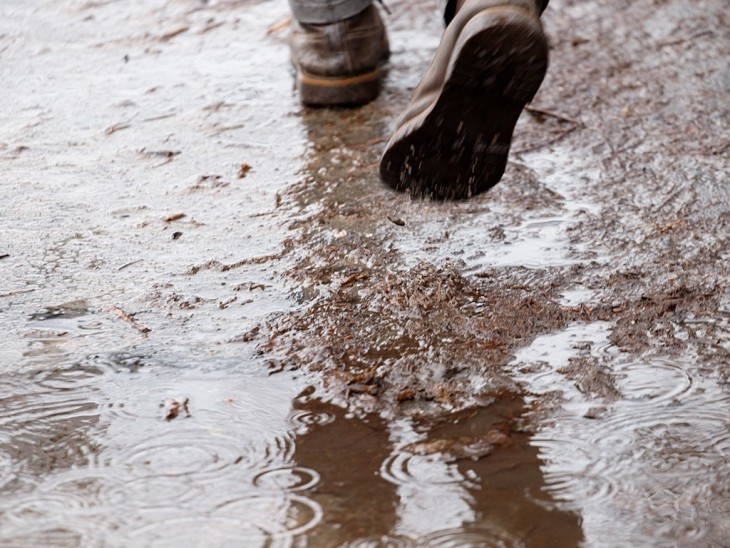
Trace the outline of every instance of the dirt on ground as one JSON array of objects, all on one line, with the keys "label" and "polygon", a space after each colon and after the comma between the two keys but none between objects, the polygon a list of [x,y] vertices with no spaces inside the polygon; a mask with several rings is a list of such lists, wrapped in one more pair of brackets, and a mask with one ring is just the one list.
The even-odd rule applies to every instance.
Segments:
[{"label": "dirt on ground", "polygon": [[[726,183],[730,143],[727,58],[730,42],[722,30],[730,23],[718,2],[692,6],[666,1],[592,3],[565,1],[545,16],[553,61],[546,81],[516,133],[513,158],[500,188],[465,205],[407,203],[378,189],[375,174],[362,173],[361,166],[376,166],[383,142],[348,132],[353,125],[366,125],[371,113],[347,111],[303,113],[317,129],[307,171],[325,176],[309,176],[287,193],[286,206],[298,210],[315,196],[319,210],[294,224],[300,233],[292,245],[306,252],[286,274],[301,285],[306,308],[269,321],[259,333],[268,339],[258,347],[275,366],[321,372],[328,395],[366,412],[431,413],[489,402],[497,394],[518,389],[503,369],[516,348],[527,346],[536,336],[555,331],[573,322],[612,321],[611,342],[622,352],[640,355],[651,352],[695,356],[727,384],[730,360],[725,318],[729,307],[730,191]],[[567,232],[571,245],[595,252],[582,254],[581,263],[558,268],[484,267],[467,276],[447,230],[421,240],[423,252],[441,260],[421,261],[412,266],[392,244],[392,234],[412,231],[410,225],[433,216],[489,215],[492,203],[509,210],[492,216],[480,238],[506,245],[503,226],[540,213],[560,210],[570,200],[595,204],[599,212],[579,212]],[[545,154],[558,143],[561,151],[557,163],[586,165],[569,198],[541,184],[541,173],[523,160],[537,150]],[[561,306],[561,294],[577,286],[595,291],[591,305]],[[583,372],[585,390],[610,397],[610,379],[592,384],[599,375]],[[583,359],[584,371],[599,366]]]},{"label": "dirt on ground", "polygon": [[0,111],[0,272],[0,319],[7,336],[0,353],[0,545],[80,545],[238,543],[363,546],[479,546],[486,542],[510,546],[723,545],[730,534],[730,190],[730,17],[725,0],[552,0],[542,19],[550,41],[551,66],[541,90],[519,120],[505,177],[488,193],[464,202],[417,201],[381,186],[376,170],[385,142],[437,47],[442,22],[432,2],[387,1],[392,52],[379,99],[359,109],[307,109],[299,104],[287,57],[288,7],[281,0],[39,2],[0,6],[0,73],[11,93]]}]

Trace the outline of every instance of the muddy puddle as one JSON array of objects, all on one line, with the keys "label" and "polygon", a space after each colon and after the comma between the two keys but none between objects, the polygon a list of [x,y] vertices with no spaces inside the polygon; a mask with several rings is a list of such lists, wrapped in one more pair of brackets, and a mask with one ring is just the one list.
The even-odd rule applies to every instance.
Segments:
[{"label": "muddy puddle", "polygon": [[552,0],[544,21],[552,42],[552,67],[533,108],[521,117],[505,180],[486,195],[462,204],[413,201],[382,188],[375,173],[384,140],[439,42],[440,20],[432,2],[388,2],[392,54],[381,98],[358,110],[302,110],[293,87],[286,43],[287,9],[285,1],[49,1],[0,3],[0,72],[5,90],[0,121],[0,546],[535,546],[725,546],[730,535],[730,193],[726,185],[728,129],[727,17],[724,2]]}]

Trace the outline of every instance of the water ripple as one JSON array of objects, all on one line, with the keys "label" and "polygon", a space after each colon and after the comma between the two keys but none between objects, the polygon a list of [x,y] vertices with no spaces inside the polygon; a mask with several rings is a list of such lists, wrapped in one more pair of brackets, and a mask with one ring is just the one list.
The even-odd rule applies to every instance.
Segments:
[{"label": "water ripple", "polygon": [[38,492],[25,497],[18,497],[8,509],[5,514],[8,519],[19,522],[41,520],[48,517],[68,513],[72,513],[85,507],[86,503],[82,497],[66,493]]},{"label": "water ripple", "polygon": [[269,538],[278,538],[295,536],[311,529],[321,522],[323,515],[322,508],[314,501],[299,494],[292,494],[285,497],[277,496],[248,497],[228,502],[218,507],[214,515],[237,518],[254,526],[258,529],[266,532]]},{"label": "water ripple", "polygon": [[616,382],[624,400],[630,401],[636,404],[644,403],[654,407],[658,404],[669,401],[677,401],[688,394],[693,389],[693,380],[689,373],[682,367],[675,363],[665,360],[655,360],[647,362],[631,363],[617,367]]},{"label": "water ripple", "polygon": [[232,436],[213,434],[199,429],[177,430],[161,433],[125,448],[114,458],[117,462],[127,467],[133,476],[146,478],[158,476],[163,477],[196,476],[218,476],[226,469],[236,465],[247,467],[259,466],[260,460],[253,447]]},{"label": "water ripple", "polygon": [[[0,451],[0,491],[12,482],[16,476],[13,469],[13,459],[6,453]],[[0,447],[7,445],[0,437]]]},{"label": "water ripple", "polygon": [[18,531],[11,531],[0,533],[0,545],[9,548],[17,548],[34,546],[47,548],[72,546],[95,545],[86,542],[84,532],[72,530],[67,527],[50,525],[43,527],[35,527]]},{"label": "water ripple", "polygon": [[85,508],[92,508],[101,504],[104,499],[103,493],[112,485],[116,485],[120,479],[101,468],[78,467],[69,470],[58,472],[44,481],[42,485],[42,491],[78,497],[83,501]]},{"label": "water ripple", "polygon": [[432,548],[519,548],[525,546],[518,538],[500,529],[484,527],[475,527],[459,528],[439,531],[420,538],[416,545]]},{"label": "water ripple", "polygon": [[615,453],[626,447],[633,447],[639,450],[647,449],[647,440],[667,440],[670,433],[682,433],[685,441],[692,440],[696,450],[704,452],[713,447],[721,448],[727,444],[729,418],[728,412],[723,406],[723,402],[695,401],[690,405],[670,405],[659,407],[646,408],[632,405],[621,407],[609,415],[597,421],[595,430],[588,438],[588,443],[602,448],[609,448]]},{"label": "water ripple", "polygon": [[229,501],[219,506],[209,515],[204,517],[194,514],[161,520],[136,529],[127,537],[136,544],[143,544],[147,546],[167,546],[182,545],[186,546],[202,544],[217,546],[225,545],[244,546],[254,542],[269,546],[273,541],[286,541],[315,527],[321,522],[323,515],[322,508],[315,502],[299,495],[291,495],[284,497],[250,497]]},{"label": "water ripple", "polygon": [[[98,416],[96,403],[89,401],[87,397],[75,396],[58,397],[58,395],[52,395],[52,397],[40,398],[35,397],[24,399],[11,398],[12,402],[12,410],[5,414],[1,423],[32,430],[34,425],[43,427],[44,421],[51,421],[70,420],[75,418],[94,417]],[[8,401],[0,401],[1,406]],[[40,394],[32,396],[43,396]]]},{"label": "water ripple", "polygon": [[342,544],[340,548],[414,548],[418,545],[415,540],[405,536],[386,535],[359,539]]},{"label": "water ripple", "polygon": [[[381,463],[380,474],[382,478],[396,485],[404,485],[418,483],[432,485],[439,485],[463,483],[464,479],[455,467],[447,465],[440,455],[415,455],[399,452],[390,455]],[[439,462],[439,466],[432,465]]]},{"label": "water ripple", "polygon": [[95,367],[90,367],[74,364],[73,366],[58,368],[51,371],[40,371],[35,373],[34,380],[35,385],[55,391],[75,391],[97,382],[103,373],[102,369]]},{"label": "water ripple", "polygon": [[316,412],[303,410],[299,410],[292,413],[289,418],[289,422],[296,433],[301,433],[305,432],[310,428],[314,426],[320,426],[328,424],[334,421],[335,419],[334,415],[324,411]]},{"label": "water ripple", "polygon": [[204,487],[199,483],[188,481],[172,481],[167,477],[144,477],[117,484],[106,486],[99,494],[99,499],[105,504],[112,507],[139,510],[159,509],[173,507],[180,507],[196,500],[204,494]]},{"label": "water ripple", "polygon": [[[0,418],[0,427],[5,431],[0,462],[10,458],[16,473],[36,475],[53,469],[88,463],[97,450],[93,441],[83,431],[94,425],[98,419],[98,404],[89,398],[67,391],[53,391],[45,389],[36,392],[27,391],[0,399],[0,407],[7,410]],[[0,477],[4,478],[7,474],[0,469]]]},{"label": "water ripple", "polygon": [[282,467],[265,470],[256,475],[253,480],[253,485],[267,491],[281,491],[296,492],[308,490],[316,486],[320,481],[320,474],[311,468],[297,467]]}]

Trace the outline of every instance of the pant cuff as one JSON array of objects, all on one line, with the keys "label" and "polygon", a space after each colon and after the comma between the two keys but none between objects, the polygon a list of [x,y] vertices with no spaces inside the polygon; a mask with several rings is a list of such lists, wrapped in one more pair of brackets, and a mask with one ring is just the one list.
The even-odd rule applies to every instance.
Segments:
[{"label": "pant cuff", "polygon": [[289,0],[290,5],[294,18],[301,23],[310,24],[325,24],[338,22],[354,16],[366,9],[372,2],[372,0]]}]

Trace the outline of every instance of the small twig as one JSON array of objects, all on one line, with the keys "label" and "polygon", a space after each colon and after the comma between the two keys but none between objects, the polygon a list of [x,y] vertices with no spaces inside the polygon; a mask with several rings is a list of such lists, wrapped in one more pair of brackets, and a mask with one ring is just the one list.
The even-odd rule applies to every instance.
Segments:
[{"label": "small twig", "polygon": [[132,316],[116,306],[112,305],[105,310],[115,313],[119,318],[128,323],[137,330],[145,336],[150,332],[151,332],[151,328],[143,326],[136,322]]},{"label": "small twig", "polygon": [[139,259],[132,261],[125,264],[118,268],[117,271],[120,271],[126,268],[135,264],[143,261],[143,259]]},{"label": "small twig", "polygon": [[580,121],[558,113],[529,105],[525,105],[525,109],[532,114],[535,114],[554,118],[561,121],[573,124],[577,126],[582,125]]},{"label": "small twig", "polygon": [[266,30],[266,34],[267,36],[278,32],[289,26],[292,22],[292,17],[288,17],[270,26]]},{"label": "small twig", "polygon": [[360,280],[368,279],[369,275],[363,272],[359,272],[354,274],[353,274],[348,277],[341,282],[340,287],[343,288],[348,286]]},{"label": "small twig", "polygon": [[190,26],[183,26],[168,32],[159,37],[158,40],[162,42],[165,42],[189,30]]},{"label": "small twig", "polygon": [[705,35],[710,35],[714,34],[714,31],[710,29],[705,29],[692,34],[692,35],[675,39],[669,40],[660,41],[656,43],[657,47],[662,48],[675,45],[681,44],[685,42],[690,41]]},{"label": "small twig", "polygon": [[669,194],[665,200],[663,200],[661,204],[654,208],[654,211],[658,212],[662,210],[679,196],[685,193],[682,189],[673,191]]},{"label": "small twig", "polygon": [[186,214],[182,212],[177,212],[179,213],[172,214],[168,216],[163,219],[164,222],[169,223],[179,220],[186,217]]},{"label": "small twig", "polygon": [[514,154],[520,154],[532,151],[548,146],[557,142],[573,131],[579,127],[577,124],[568,128],[558,131],[554,137],[543,142],[537,143],[519,150],[515,151]]},{"label": "small twig", "polygon": [[131,127],[131,124],[127,123],[118,123],[108,127],[103,131],[107,135],[111,135],[116,132]]},{"label": "small twig", "polygon": [[281,252],[274,254],[242,259],[233,263],[227,264],[222,263],[216,260],[211,260],[203,264],[192,267],[188,272],[189,275],[195,275],[202,270],[212,270],[221,272],[225,272],[242,267],[243,266],[254,264],[263,264],[272,261],[281,259],[289,250],[282,250]]},{"label": "small twig", "polygon": [[19,290],[9,291],[4,293],[0,293],[0,298],[3,298],[20,294],[29,293],[35,291],[35,289],[21,289],[23,290]]},{"label": "small twig", "polygon": [[236,124],[238,125],[226,126],[220,127],[215,129],[215,131],[211,132],[210,135],[213,136],[217,136],[225,132],[232,131],[246,127],[245,126],[245,124]]},{"label": "small twig", "polygon": [[165,114],[152,117],[143,119],[142,122],[149,122],[156,121],[168,118],[173,117],[176,115],[176,111],[171,113]]},{"label": "small twig", "polygon": [[168,150],[158,151],[148,151],[144,148],[139,151],[142,155],[149,157],[155,157],[153,156],[167,158],[162,162],[151,167],[156,168],[165,165],[173,161],[174,157],[180,154],[180,151],[172,151]]},{"label": "small twig", "polygon": [[225,21],[221,21],[217,22],[214,22],[207,25],[196,33],[200,35],[206,33],[219,27],[220,27],[225,24]]},{"label": "small twig", "polygon": [[180,151],[164,150],[155,151],[151,150],[145,149],[147,148],[143,148],[138,152],[142,155],[150,157],[158,157],[171,158],[182,153]]}]

